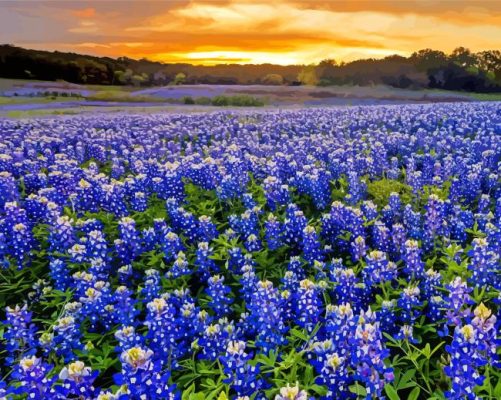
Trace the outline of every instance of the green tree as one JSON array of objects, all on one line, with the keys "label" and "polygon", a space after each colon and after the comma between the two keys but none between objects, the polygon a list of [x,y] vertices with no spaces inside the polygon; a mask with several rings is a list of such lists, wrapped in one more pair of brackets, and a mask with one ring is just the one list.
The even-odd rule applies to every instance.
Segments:
[{"label": "green tree", "polygon": [[131,77],[131,81],[134,86],[139,86],[148,80],[148,75],[145,73],[141,73],[143,74],[136,74]]},{"label": "green tree", "polygon": [[316,85],[319,81],[317,74],[316,66],[314,65],[308,65],[303,67],[303,68],[298,75],[298,81],[305,85]]},{"label": "green tree", "polygon": [[272,73],[265,76],[264,76],[263,80],[262,80],[264,84],[269,85],[281,85],[285,82],[284,81],[283,77],[279,74],[274,74]]},{"label": "green tree", "polygon": [[434,68],[439,68],[447,65],[448,61],[447,57],[445,53],[441,51],[429,49],[424,49],[412,54],[411,59],[418,70],[423,71],[427,71]]},{"label": "green tree", "polygon": [[476,63],[476,58],[474,54],[472,54],[470,50],[464,47],[459,47],[455,49],[454,49],[450,57],[451,61],[452,61],[461,66],[464,67],[468,68],[469,67],[473,67]]},{"label": "green tree", "polygon": [[182,85],[186,80],[186,75],[182,72],[175,74],[174,83],[176,85]]}]

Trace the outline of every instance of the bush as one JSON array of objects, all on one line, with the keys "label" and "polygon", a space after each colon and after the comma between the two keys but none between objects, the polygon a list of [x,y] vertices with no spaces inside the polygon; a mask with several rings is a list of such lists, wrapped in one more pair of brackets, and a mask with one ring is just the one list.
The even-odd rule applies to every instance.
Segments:
[{"label": "bush", "polygon": [[264,101],[258,98],[246,95],[241,95],[229,96],[219,95],[212,98],[212,105],[217,106],[226,106],[249,107],[255,107],[264,106]]},{"label": "bush", "polygon": [[267,74],[263,79],[263,83],[267,85],[283,85],[284,81],[283,77],[279,74]]},{"label": "bush", "polygon": [[229,101],[227,96],[219,95],[212,98],[212,105],[217,106],[227,106],[229,105]]},{"label": "bush", "polygon": [[191,105],[195,104],[195,100],[190,96],[184,96],[182,99],[183,103],[187,105]]},{"label": "bush", "polygon": [[408,185],[396,180],[388,179],[381,179],[381,180],[369,182],[367,184],[367,192],[373,202],[379,207],[383,207],[388,204],[388,200],[391,193],[395,192],[399,194],[403,203],[406,204],[410,203],[412,199],[412,188]]},{"label": "bush", "polygon": [[211,105],[211,98],[209,97],[203,96],[195,99],[195,104],[200,105]]}]

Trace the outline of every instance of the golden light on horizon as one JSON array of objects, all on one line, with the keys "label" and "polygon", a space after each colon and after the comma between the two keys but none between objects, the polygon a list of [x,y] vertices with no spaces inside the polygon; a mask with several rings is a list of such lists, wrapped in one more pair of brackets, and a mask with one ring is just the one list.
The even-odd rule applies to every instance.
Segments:
[{"label": "golden light on horizon", "polygon": [[[30,48],[79,52],[101,56],[143,58],[165,62],[180,62],[211,65],[225,63],[311,64],[330,57],[343,62],[361,58],[381,58],[392,54],[409,55],[418,49],[429,48],[450,52],[457,46],[464,46],[476,51],[499,48],[501,43],[501,2],[478,1],[456,2],[407,1],[403,2],[332,1],[326,2],[283,0],[271,3],[260,1],[204,1],[200,0],[171,2],[139,1],[118,2],[114,1],[92,2],[90,8],[88,2],[20,2],[1,3],[0,26],[6,42]],[[7,30],[8,24],[26,20],[30,22],[23,30]]]}]

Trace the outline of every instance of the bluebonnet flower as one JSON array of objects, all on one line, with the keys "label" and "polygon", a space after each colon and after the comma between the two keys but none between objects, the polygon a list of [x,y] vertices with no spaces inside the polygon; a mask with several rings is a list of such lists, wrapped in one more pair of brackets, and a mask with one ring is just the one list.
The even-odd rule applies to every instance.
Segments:
[{"label": "bluebonnet flower", "polygon": [[185,253],[181,250],[177,255],[177,257],[172,266],[170,270],[166,273],[166,277],[174,279],[178,278],[182,276],[188,275],[192,272],[189,268]]},{"label": "bluebonnet flower", "polygon": [[233,301],[231,297],[230,298],[231,290],[229,287],[224,285],[224,277],[219,275],[215,275],[208,279],[208,285],[207,292],[211,299],[209,305],[214,312],[217,319],[227,315],[230,311],[230,306]]},{"label": "bluebonnet flower", "polygon": [[10,172],[4,170],[4,171],[0,172],[0,207],[2,210],[7,202],[17,201],[19,197],[18,187],[15,179]]},{"label": "bluebonnet flower", "polygon": [[12,373],[12,377],[18,384],[14,385],[11,383],[9,388],[9,392],[15,395],[25,396],[28,398],[40,399],[49,398],[49,392],[55,380],[54,376],[49,378],[49,374],[53,368],[53,367],[44,362],[39,358],[33,355],[24,357],[20,360],[18,366]]},{"label": "bluebonnet flower", "polygon": [[321,246],[318,236],[313,226],[306,226],[303,230],[302,234],[303,234],[302,244],[303,248],[303,256],[311,265],[315,261],[323,261],[323,256]]},{"label": "bluebonnet flower", "polygon": [[89,232],[84,242],[85,250],[85,260],[89,261],[88,260],[92,258],[99,258],[103,260],[107,260],[108,256],[108,245],[104,233],[100,230],[94,230]]},{"label": "bluebonnet flower", "polygon": [[317,367],[320,375],[318,382],[328,387],[327,395],[323,398],[327,399],[333,396],[343,395],[346,396],[347,387],[347,383],[349,380],[349,373],[347,369],[348,360],[337,353],[330,340],[328,340],[317,344],[314,348],[318,355],[321,355],[320,350],[323,353],[321,359],[324,362]]},{"label": "bluebonnet flower", "polygon": [[395,337],[397,339],[410,341],[408,342],[412,343],[417,343],[417,341],[413,336],[413,326],[409,325],[402,325],[399,332]]},{"label": "bluebonnet flower", "polygon": [[181,329],[176,322],[176,309],[169,298],[159,297],[146,304],[148,312],[145,320],[145,324],[148,328],[147,338],[149,339],[151,348],[157,355],[162,363],[172,363],[176,362],[177,358],[184,350],[179,342],[181,335]]},{"label": "bluebonnet flower", "polygon": [[422,305],[420,298],[420,289],[416,286],[411,285],[405,288],[404,288],[398,300],[398,305],[401,309],[401,320],[406,323],[413,324],[418,315],[416,309]]},{"label": "bluebonnet flower", "polygon": [[73,397],[82,396],[85,398],[91,398],[95,395],[95,390],[93,383],[98,374],[98,371],[92,371],[90,367],[86,367],[82,361],[74,361],[69,364],[60,371],[59,378],[61,384],[56,386],[53,390],[55,398],[64,399]]},{"label": "bluebonnet flower", "polygon": [[330,171],[323,169],[313,167],[305,176],[307,183],[307,192],[312,199],[315,206],[319,211],[327,207],[331,197],[330,183],[331,177]]},{"label": "bluebonnet flower", "polygon": [[234,247],[228,250],[228,252],[229,259],[228,260],[228,268],[231,272],[235,273],[239,272],[246,262],[246,260],[242,250],[240,247]]},{"label": "bluebonnet flower", "polygon": [[267,203],[271,210],[274,210],[278,207],[283,206],[289,203],[290,199],[289,187],[281,182],[277,177],[273,176],[269,176],[263,180],[263,187],[267,201]]},{"label": "bluebonnet flower", "polygon": [[282,246],[282,224],[279,222],[277,217],[270,213],[265,224],[265,235],[267,243],[268,249],[275,250]]},{"label": "bluebonnet flower", "polygon": [[446,394],[447,397],[453,399],[477,399],[478,397],[474,391],[475,387],[481,385],[485,378],[480,372],[479,369],[496,359],[496,318],[488,308],[481,303],[475,310],[473,320],[469,323],[461,324],[455,327],[452,344],[445,347],[450,356],[450,364],[444,368],[444,373],[452,379],[452,385],[450,390]]},{"label": "bluebonnet flower", "polygon": [[483,287],[489,290],[492,286],[496,286],[496,282],[499,278],[497,273],[498,269],[499,256],[489,249],[489,242],[484,238],[475,238],[472,242],[472,249],[468,254],[472,257],[468,268],[473,272],[470,280],[473,286]]},{"label": "bluebonnet flower", "polygon": [[86,289],[83,296],[78,299],[82,304],[81,315],[83,318],[87,317],[90,324],[89,330],[96,330],[98,324],[103,323],[105,327],[110,328],[110,325],[108,321],[102,319],[103,315],[107,315],[107,310],[111,307],[110,312],[114,309],[111,303],[111,297],[109,287],[109,283],[102,281],[97,281],[94,286]]},{"label": "bluebonnet flower", "polygon": [[131,200],[131,204],[132,210],[139,212],[143,212],[146,211],[148,204],[148,198],[146,193],[142,192],[135,192]]},{"label": "bluebonnet flower", "polygon": [[364,257],[365,257],[367,250],[365,239],[363,236],[357,236],[351,243],[351,256],[353,261],[356,262],[360,260]]},{"label": "bluebonnet flower", "polygon": [[399,194],[395,192],[391,192],[388,199],[388,204],[391,210],[393,216],[397,217],[399,216],[401,212],[402,202]]},{"label": "bluebonnet flower", "polygon": [[294,204],[288,204],[286,211],[286,218],[284,224],[284,242],[288,245],[292,247],[297,246],[300,242],[302,235],[303,230],[306,228],[307,222],[303,212]]},{"label": "bluebonnet flower", "polygon": [[253,234],[249,234],[251,235],[248,235],[244,243],[245,247],[248,252],[254,252],[259,251],[262,247],[261,241],[260,240],[257,235]]},{"label": "bluebonnet flower", "polygon": [[252,354],[246,353],[246,342],[234,340],[228,343],[226,350],[226,355],[220,358],[224,371],[226,377],[224,381],[237,396],[250,396],[257,392],[263,387],[264,383],[262,379],[258,377],[260,371],[258,366],[252,366],[248,361],[252,358]]},{"label": "bluebonnet flower", "polygon": [[49,239],[49,247],[50,251],[58,252],[63,253],[67,251],[75,242],[75,235],[72,223],[73,222],[69,217],[65,216],[61,216],[54,220],[53,224],[51,226],[48,241]]},{"label": "bluebonnet flower", "polygon": [[178,253],[184,250],[184,247],[179,237],[176,233],[172,232],[168,232],[165,236],[163,240],[163,249],[166,259],[172,261],[177,257]]},{"label": "bluebonnet flower", "polygon": [[444,306],[447,311],[446,315],[448,324],[455,326],[459,325],[462,318],[468,314],[465,308],[473,302],[469,294],[473,289],[468,286],[460,277],[456,277],[453,281],[445,285],[445,288],[449,291],[448,295],[444,299]]},{"label": "bluebonnet flower", "polygon": [[162,288],[161,283],[160,271],[153,269],[149,269],[145,271],[145,275],[144,286],[142,290],[142,295],[144,296],[144,300],[147,302],[151,301],[155,298],[159,297]]},{"label": "bluebonnet flower", "polygon": [[296,299],[296,311],[295,309],[296,322],[300,327],[306,329],[310,334],[317,324],[321,322],[322,318],[322,302],[320,296],[319,290],[316,284],[308,279],[305,279],[300,282],[300,286],[297,292]]},{"label": "bluebonnet flower", "polygon": [[234,324],[225,319],[221,319],[220,321],[206,326],[197,344],[202,348],[202,353],[199,357],[213,361],[222,355],[225,351],[229,342],[236,339]]},{"label": "bluebonnet flower", "polygon": [[250,302],[253,295],[257,287],[259,280],[255,272],[255,270],[252,264],[247,263],[243,265],[240,272],[241,274],[240,282],[242,286],[241,291],[243,298],[247,303]]},{"label": "bluebonnet flower", "polygon": [[301,390],[296,383],[295,387],[288,384],[287,386],[280,388],[280,393],[275,396],[274,400],[308,400],[308,394],[305,390]]},{"label": "bluebonnet flower", "polygon": [[372,221],[377,219],[378,217],[378,212],[377,207],[373,202],[369,200],[370,201],[363,201],[361,205],[361,209],[367,221]]},{"label": "bluebonnet flower", "polygon": [[117,252],[119,257],[124,264],[128,264],[134,260],[138,255],[140,251],[141,245],[139,234],[136,228],[136,223],[132,218],[128,217],[123,217],[119,222],[118,226],[119,236],[119,246],[117,246]]},{"label": "bluebonnet flower", "polygon": [[396,311],[396,302],[393,300],[383,300],[381,305],[381,309],[378,313],[378,318],[380,322],[381,331],[392,335],[396,334],[397,323],[396,325],[397,320]]},{"label": "bluebonnet flower", "polygon": [[408,239],[404,245],[402,258],[405,263],[404,271],[407,276],[411,279],[418,279],[424,276],[424,263],[421,259],[421,251],[417,241],[412,239]]},{"label": "bluebonnet flower", "polygon": [[54,285],[54,289],[65,292],[70,286],[72,282],[71,276],[68,267],[63,260],[59,259],[52,259],[49,263],[50,272],[50,276]]},{"label": "bluebonnet flower", "polygon": [[6,203],[5,207],[4,234],[7,240],[7,252],[13,257],[16,262],[18,269],[22,269],[29,261],[29,252],[33,249],[35,244],[32,232],[26,215],[26,211],[18,206],[16,203]]},{"label": "bluebonnet flower", "polygon": [[393,381],[394,377],[392,368],[385,365],[384,361],[389,355],[389,351],[383,346],[382,335],[379,324],[376,320],[376,315],[369,310],[367,313],[361,312],[352,343],[354,347],[352,351],[352,358],[354,373],[354,379],[364,385],[368,396],[380,398],[385,384]]},{"label": "bluebonnet flower", "polygon": [[348,193],[346,197],[347,204],[355,205],[360,201],[364,199],[366,192],[367,185],[357,174],[353,169],[348,172]]},{"label": "bluebonnet flower", "polygon": [[3,337],[6,341],[7,358],[6,356],[7,364],[11,365],[15,363],[19,357],[33,355],[36,351],[36,346],[35,336],[36,328],[32,321],[32,313],[28,309],[26,303],[22,306],[17,305],[14,307],[6,307],[6,319],[4,323],[7,327]]},{"label": "bluebonnet flower", "polygon": [[125,286],[118,286],[113,294],[110,299],[113,303],[113,311],[109,318],[118,323],[125,325],[131,325],[134,323],[137,316],[139,312],[136,308],[137,300],[133,296],[133,292]]},{"label": "bluebonnet flower", "polygon": [[387,171],[386,173],[389,179],[397,180],[400,176],[400,171],[399,167],[398,158],[396,157],[391,157],[390,162],[390,167]]},{"label": "bluebonnet flower", "polygon": [[391,251],[390,242],[390,231],[387,226],[385,226],[381,221],[376,221],[372,228],[372,240],[373,244],[376,249],[387,253]]},{"label": "bluebonnet flower", "polygon": [[212,221],[211,217],[203,215],[199,217],[198,229],[198,233],[197,237],[202,241],[210,242],[218,236],[218,232],[216,226]]},{"label": "bluebonnet flower", "polygon": [[360,299],[358,296],[357,285],[359,281],[353,269],[336,266],[331,272],[331,280],[335,282],[334,291],[336,299],[341,303],[345,303],[356,304]]},{"label": "bluebonnet flower", "polygon": [[427,249],[431,249],[433,247],[436,236],[441,234],[442,230],[444,202],[435,195],[433,194],[429,196],[428,201],[425,207],[426,211],[424,228],[426,233],[424,237],[424,243]]},{"label": "bluebonnet flower", "polygon": [[421,213],[412,211],[412,206],[408,204],[405,208],[404,211],[403,221],[409,237],[416,240],[420,240],[423,234],[422,231],[422,222]]},{"label": "bluebonnet flower", "polygon": [[53,327],[54,331],[54,335],[52,341],[51,346],[55,351],[58,356],[62,356],[66,362],[73,360],[76,358],[74,351],[83,349],[83,345],[80,340],[81,339],[80,326],[73,316],[69,315],[57,319]]},{"label": "bluebonnet flower", "polygon": [[142,252],[148,252],[156,249],[157,243],[158,243],[157,232],[156,233],[154,227],[148,227],[141,230],[141,248]]},{"label": "bluebonnet flower", "polygon": [[367,286],[371,286],[390,281],[396,278],[396,267],[394,263],[388,261],[386,253],[381,251],[375,250],[369,253],[366,258],[366,265],[363,270],[363,274],[364,282]]},{"label": "bluebonnet flower", "polygon": [[[174,229],[181,234],[181,233],[188,243],[194,243],[198,238],[200,229],[198,220],[192,213],[188,212],[181,207],[172,207],[168,206],[167,209]],[[176,204],[174,202],[173,206]],[[169,204],[169,201],[166,203]]]},{"label": "bluebonnet flower", "polygon": [[238,229],[241,234],[243,238],[247,238],[251,235],[258,236],[260,231],[259,226],[259,219],[260,209],[257,207],[254,208],[249,210],[249,209],[242,213],[240,217]]},{"label": "bluebonnet flower", "polygon": [[392,225],[392,229],[391,233],[393,254],[396,258],[402,253],[406,239],[407,234],[406,230],[402,224],[398,223]]},{"label": "bluebonnet flower", "polygon": [[299,256],[294,256],[290,258],[290,259],[287,266],[287,270],[293,272],[297,277],[300,281],[306,277],[306,272],[300,259]]},{"label": "bluebonnet flower", "polygon": [[119,341],[118,349],[121,351],[127,350],[127,349],[141,345],[143,341],[143,337],[138,334],[133,326],[126,325],[121,327],[121,328],[116,330],[114,334],[115,338]]},{"label": "bluebonnet flower", "polygon": [[125,394],[133,398],[145,398],[155,400],[165,399],[174,400],[179,400],[180,396],[175,387],[169,384],[170,374],[161,370],[161,365],[151,359],[154,354],[150,349],[139,346],[135,346],[123,351],[120,357],[122,364],[122,372],[115,376],[116,383],[120,385],[126,385],[126,390]]},{"label": "bluebonnet flower", "polygon": [[76,203],[74,208],[81,211],[98,212],[99,198],[97,189],[95,188],[95,184],[88,181],[82,178],[78,183],[77,189],[75,197]]},{"label": "bluebonnet flower", "polygon": [[248,320],[250,330],[255,333],[256,341],[256,346],[262,349],[265,354],[281,345],[286,343],[285,334],[287,330],[282,312],[282,306],[283,300],[278,291],[270,281],[261,281],[257,283],[256,289],[252,295],[250,302],[248,306],[250,314]]},{"label": "bluebonnet flower", "polygon": [[412,189],[413,193],[417,195],[421,193],[423,188],[423,180],[421,171],[413,171],[408,168],[406,177],[407,183]]},{"label": "bluebonnet flower", "polygon": [[211,257],[213,255],[213,251],[207,242],[198,242],[198,248],[196,252],[196,258],[194,263],[197,268],[197,273],[200,275],[202,282],[206,282],[209,278],[214,272],[220,271],[215,262]]}]

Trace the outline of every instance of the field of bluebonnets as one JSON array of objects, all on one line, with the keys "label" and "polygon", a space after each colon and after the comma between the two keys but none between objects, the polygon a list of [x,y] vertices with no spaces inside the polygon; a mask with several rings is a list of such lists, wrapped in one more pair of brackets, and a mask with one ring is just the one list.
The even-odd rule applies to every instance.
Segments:
[{"label": "field of bluebonnets", "polygon": [[288,400],[354,398],[423,399],[501,399],[500,339],[501,103],[467,103],[459,104],[390,106],[180,115],[96,115],[0,121],[0,219],[1,399],[265,399]]}]

